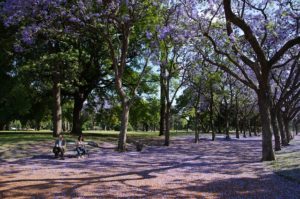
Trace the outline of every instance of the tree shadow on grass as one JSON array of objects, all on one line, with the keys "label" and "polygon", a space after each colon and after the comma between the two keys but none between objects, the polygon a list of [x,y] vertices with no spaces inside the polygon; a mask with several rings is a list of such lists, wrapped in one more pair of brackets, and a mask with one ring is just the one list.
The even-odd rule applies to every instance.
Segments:
[{"label": "tree shadow on grass", "polygon": [[[275,180],[279,178],[274,174],[270,174],[270,176],[256,177],[263,169],[262,163],[259,162],[261,150],[261,141],[257,140],[233,140],[229,142],[224,140],[218,140],[214,142],[200,141],[200,144],[192,144],[190,138],[175,140],[170,147],[148,147],[141,153],[137,152],[117,153],[110,149],[105,149],[97,151],[89,158],[84,160],[70,159],[64,161],[48,159],[50,156],[47,154],[36,155],[31,158],[17,160],[10,163],[18,167],[25,165],[34,165],[34,168],[41,169],[46,168],[50,173],[52,169],[60,171],[60,176],[54,175],[52,178],[40,176],[36,180],[36,176],[22,179],[10,179],[0,180],[1,187],[0,194],[10,198],[24,196],[32,197],[34,192],[36,192],[35,197],[44,198],[53,198],[53,195],[60,197],[83,197],[84,191],[88,187],[95,187],[94,191],[89,196],[112,198],[144,197],[183,197],[206,198],[204,193],[221,198],[291,198],[289,197],[283,197],[286,192],[290,192],[296,185],[292,185],[288,190],[282,189],[283,185],[286,181],[282,181],[278,184]],[[217,178],[212,180],[201,179],[192,181],[178,178],[177,174],[189,177],[195,175],[204,176],[208,174],[219,176],[220,179]],[[153,183],[159,182],[164,177],[169,178],[171,173],[172,177],[168,184],[163,184],[161,187],[147,185],[142,183],[151,181]],[[281,189],[285,192],[277,195],[270,195],[270,191],[277,191]],[[242,176],[248,172],[255,172],[254,178]],[[178,185],[176,189],[170,188],[169,184],[173,184]],[[39,191],[41,186],[43,192]],[[124,192],[124,196],[119,194]],[[294,192],[298,194],[299,190]],[[79,175],[75,173],[79,171]]]},{"label": "tree shadow on grass", "polygon": [[[220,142],[215,142],[216,148],[210,144],[203,143],[187,145],[185,141],[180,141],[168,148],[164,147],[150,147],[141,153],[137,152],[133,152],[122,154],[107,150],[96,151],[92,156],[82,161],[78,161],[66,156],[66,161],[58,161],[54,160],[52,153],[34,155],[30,158],[13,161],[12,163],[18,165],[38,165],[41,167],[48,167],[54,164],[57,169],[71,168],[92,169],[103,169],[106,167],[125,168],[129,168],[141,170],[152,165],[159,167],[178,168],[184,169],[187,172],[198,172],[230,174],[234,175],[240,173],[239,168],[242,167],[246,169],[254,166],[250,163],[259,163],[259,157],[255,158],[259,153],[258,147],[243,145],[232,146],[227,142],[220,147],[219,148]],[[129,158],[132,161],[125,161]],[[243,151],[239,150],[243,147]]]},{"label": "tree shadow on grass", "polygon": [[[115,175],[110,175],[94,177],[84,178],[52,179],[32,179],[26,180],[36,184],[16,187],[0,192],[0,196],[5,196],[9,192],[13,192],[8,196],[17,197],[24,197],[28,196],[33,197],[32,192],[25,192],[31,190],[38,190],[35,197],[40,198],[46,198],[50,195],[43,195],[46,190],[56,189],[56,191],[51,194],[58,196],[67,197],[83,197],[84,191],[86,186],[96,185],[98,192],[93,194],[98,197],[122,198],[139,197],[145,198],[168,197],[184,198],[188,196],[198,198],[210,198],[210,196],[217,198],[265,198],[263,199],[283,198],[296,199],[300,197],[300,190],[294,190],[292,194],[290,190],[282,189],[281,184],[277,182],[274,173],[260,178],[249,178],[245,177],[239,178],[234,177],[225,179],[215,180],[208,182],[203,179],[195,180],[187,184],[186,182],[178,180],[173,182],[179,185],[176,189],[168,188],[168,185],[158,188],[154,188],[147,185],[139,186],[137,181],[158,178],[154,175],[148,175],[156,170],[150,170],[152,171],[132,172],[128,172]],[[134,190],[134,192],[120,192],[119,185],[113,183],[117,183],[127,187],[128,190]],[[136,185],[127,183],[130,181],[136,183]],[[23,190],[22,196],[20,192],[13,190]],[[293,189],[292,185],[290,188]]]},{"label": "tree shadow on grass", "polygon": [[41,154],[39,155],[34,155],[30,158],[32,159],[37,160],[50,160],[55,159],[54,155],[46,154]]},{"label": "tree shadow on grass", "polygon": [[293,168],[291,169],[287,169],[276,171],[274,172],[278,175],[286,179],[297,183],[300,184],[300,168]]},{"label": "tree shadow on grass", "polygon": [[262,198],[266,199],[281,198],[297,199],[300,198],[300,190],[293,190],[293,193],[290,193],[291,190],[286,190],[281,188],[281,184],[276,182],[276,178],[275,174],[269,174],[271,175],[264,176],[260,178],[249,178],[245,177],[241,178],[235,178],[235,177],[227,179],[215,180],[212,182],[206,183],[202,183],[201,180],[194,181],[192,186],[187,186],[183,188],[190,191],[198,193],[213,193],[219,198],[225,198],[223,199],[232,198]]}]

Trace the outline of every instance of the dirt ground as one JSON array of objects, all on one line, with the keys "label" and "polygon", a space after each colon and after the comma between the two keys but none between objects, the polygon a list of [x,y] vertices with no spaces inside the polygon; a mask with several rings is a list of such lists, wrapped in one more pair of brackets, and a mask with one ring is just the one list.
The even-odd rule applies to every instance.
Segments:
[{"label": "dirt ground", "polygon": [[[261,156],[261,137],[227,141],[220,137],[213,142],[203,137],[199,144],[193,144],[193,137],[177,137],[172,140],[170,147],[156,146],[148,146],[141,152],[132,151],[124,153],[119,153],[113,150],[114,146],[108,143],[101,146],[103,148],[93,148],[88,158],[80,159],[70,156],[64,160],[54,159],[51,150],[53,143],[47,142],[26,147],[23,152],[29,155],[24,158],[4,158],[0,156],[0,198],[225,198],[258,198],[287,199],[300,198],[300,184],[291,181],[276,174],[260,160]],[[295,138],[300,140],[299,136]]]}]

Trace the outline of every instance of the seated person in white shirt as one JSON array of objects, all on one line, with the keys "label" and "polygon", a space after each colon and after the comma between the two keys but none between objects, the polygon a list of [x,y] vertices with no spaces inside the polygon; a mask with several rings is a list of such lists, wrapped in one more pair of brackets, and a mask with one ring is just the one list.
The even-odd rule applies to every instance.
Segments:
[{"label": "seated person in white shirt", "polygon": [[60,134],[58,139],[55,141],[55,145],[53,149],[53,153],[54,153],[56,158],[58,158],[58,157],[60,153],[61,158],[64,159],[64,154],[66,146],[66,143],[64,139],[62,134]]},{"label": "seated person in white shirt", "polygon": [[76,144],[77,157],[80,158],[86,154],[85,146],[83,140],[84,142],[83,135],[80,135],[78,138],[78,140]]}]

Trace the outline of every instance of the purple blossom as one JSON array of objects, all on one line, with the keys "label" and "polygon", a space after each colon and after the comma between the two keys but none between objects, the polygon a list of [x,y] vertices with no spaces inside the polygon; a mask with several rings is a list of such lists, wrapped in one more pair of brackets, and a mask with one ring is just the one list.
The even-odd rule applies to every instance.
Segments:
[{"label": "purple blossom", "polygon": [[152,37],[152,33],[148,31],[146,31],[146,37],[147,39],[151,39]]},{"label": "purple blossom", "polygon": [[37,34],[41,28],[42,27],[35,25],[37,24],[33,24],[33,25],[25,27],[22,31],[21,33],[22,35],[22,40],[25,44],[30,45],[34,44],[34,40],[35,34]]},{"label": "purple blossom", "polygon": [[28,30],[26,29],[22,31],[22,40],[24,43],[28,45],[32,45],[34,42],[32,35],[32,33]]},{"label": "purple blossom", "polygon": [[78,23],[82,21],[80,19],[75,17],[71,17],[70,19],[69,17],[69,21],[73,23]]},{"label": "purple blossom", "polygon": [[78,3],[78,7],[80,10],[84,10],[86,8],[83,2],[83,1],[80,0]]},{"label": "purple blossom", "polygon": [[127,15],[123,15],[122,18],[122,19],[125,23],[129,21],[130,21],[130,19],[129,15],[125,14]]},{"label": "purple blossom", "polygon": [[170,27],[168,26],[164,26],[159,32],[159,39],[163,40],[164,39],[165,39],[170,32]]},{"label": "purple blossom", "polygon": [[24,50],[24,48],[19,44],[14,44],[14,51],[18,53],[22,53]]},{"label": "purple blossom", "polygon": [[236,42],[236,38],[235,38],[234,34],[230,34],[229,38],[231,42],[235,43]]}]

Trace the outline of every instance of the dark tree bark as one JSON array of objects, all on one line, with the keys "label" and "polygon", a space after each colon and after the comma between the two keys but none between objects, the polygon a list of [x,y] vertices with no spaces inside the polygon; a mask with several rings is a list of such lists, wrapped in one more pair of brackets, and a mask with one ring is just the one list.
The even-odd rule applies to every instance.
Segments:
[{"label": "dark tree bark", "polygon": [[8,131],[10,130],[10,122],[6,122],[5,125],[5,130]]},{"label": "dark tree bark", "polygon": [[228,104],[226,98],[224,98],[225,110],[225,129],[226,139],[230,139],[229,128],[229,115]]},{"label": "dark tree bark", "polygon": [[265,161],[271,161],[275,160],[275,157],[272,145],[272,133],[270,123],[270,109],[269,111],[270,106],[269,101],[270,101],[269,96],[269,91],[267,90],[267,86],[268,85],[264,85],[265,87],[259,89],[257,94],[258,96],[258,102],[261,121],[262,127],[262,137],[263,135],[262,142],[262,160]]},{"label": "dark tree bark", "polygon": [[214,126],[213,115],[213,107],[214,103],[213,94],[213,89],[211,84],[210,89],[210,108],[209,112],[210,122],[210,129],[212,133],[212,141],[216,140],[215,139],[215,135],[216,137],[215,132]]},{"label": "dark tree bark", "polygon": [[40,131],[41,126],[41,122],[42,121],[39,120],[35,121],[35,127],[37,131]]},{"label": "dark tree bark", "polygon": [[144,127],[144,131],[148,132],[149,130],[149,125],[146,123],[144,123],[143,127],[144,125],[143,129]]},{"label": "dark tree bark", "polygon": [[53,115],[53,137],[55,137],[59,136],[62,132],[62,112],[61,99],[61,95],[60,76],[60,67],[57,65],[53,74],[53,96],[54,100]]},{"label": "dark tree bark", "polygon": [[287,140],[285,131],[283,121],[282,116],[279,110],[277,111],[276,112],[277,120],[280,133],[281,138],[281,142],[282,146],[286,146],[288,145],[288,141]]},{"label": "dark tree bark", "polygon": [[[161,89],[160,94],[161,94],[160,99],[160,127],[159,136],[161,136],[165,134],[166,117],[166,101],[164,85],[165,83],[163,75],[160,75],[160,85]],[[164,70],[162,66],[161,69],[162,70]]]},{"label": "dark tree bark", "polygon": [[283,117],[284,130],[285,130],[287,142],[288,143],[292,140],[292,136],[289,128],[289,120],[287,118]]},{"label": "dark tree bark", "polygon": [[249,137],[252,137],[252,134],[251,123],[249,119],[248,123]]},{"label": "dark tree bark", "polygon": [[167,103],[166,109],[165,120],[165,141],[164,145],[167,146],[169,146],[170,142],[170,117],[171,107],[171,103]]},{"label": "dark tree bark", "polygon": [[129,118],[130,103],[128,101],[124,100],[122,102],[122,112],[121,123],[121,127],[119,135],[118,144],[118,150],[122,152],[126,151],[126,147],[127,131],[128,124]]},{"label": "dark tree bark", "polygon": [[4,130],[5,124],[4,122],[0,122],[0,130]]},{"label": "dark tree bark", "polygon": [[65,119],[63,117],[62,128],[63,132],[67,132],[68,131],[67,128]]},{"label": "dark tree bark", "polygon": [[194,143],[198,143],[200,138],[201,120],[200,109],[201,111],[201,99],[200,101],[201,93],[201,87],[200,85],[196,85],[198,86],[197,93],[196,97],[197,96],[196,102],[194,106],[196,112],[195,117],[195,136]]},{"label": "dark tree bark", "polygon": [[298,135],[298,124],[296,120],[294,122],[295,134]]},{"label": "dark tree bark", "polygon": [[198,110],[196,111],[195,124],[195,136],[194,143],[198,143],[200,138],[200,123],[199,125],[200,121],[200,114]]},{"label": "dark tree bark", "polygon": [[279,131],[277,119],[276,114],[276,112],[274,108],[271,108],[271,122],[274,136],[275,140],[275,151],[277,151],[281,150],[280,134]]},{"label": "dark tree bark", "polygon": [[217,129],[219,134],[222,134],[222,127],[220,121],[217,121],[216,126],[217,124]]},{"label": "dark tree bark", "polygon": [[238,97],[236,93],[235,100],[235,118],[236,132],[236,138],[240,139],[238,138],[240,138],[239,131],[239,112]]},{"label": "dark tree bark", "polygon": [[197,92],[197,96],[196,94],[197,98],[196,101],[194,105],[194,108],[196,112],[195,117],[195,122],[194,120],[195,126],[195,136],[194,143],[198,143],[200,138],[200,133],[201,125],[200,127],[201,119],[200,111],[201,105],[201,99],[200,101],[201,93],[201,87],[200,85],[196,85],[198,86]]},{"label": "dark tree bark", "polygon": [[243,119],[241,123],[241,129],[243,133],[243,137],[246,138],[247,136],[246,137],[246,132],[245,119]]},{"label": "dark tree bark", "polygon": [[257,131],[257,124],[255,123],[257,123],[255,119],[254,128],[253,126],[254,130],[254,136],[258,136]]},{"label": "dark tree bark", "polygon": [[75,135],[81,135],[82,133],[82,122],[83,122],[81,117],[81,113],[83,106],[83,104],[86,98],[83,93],[79,92],[76,92],[74,95],[74,99],[73,116],[73,122],[72,129],[71,133]]}]

